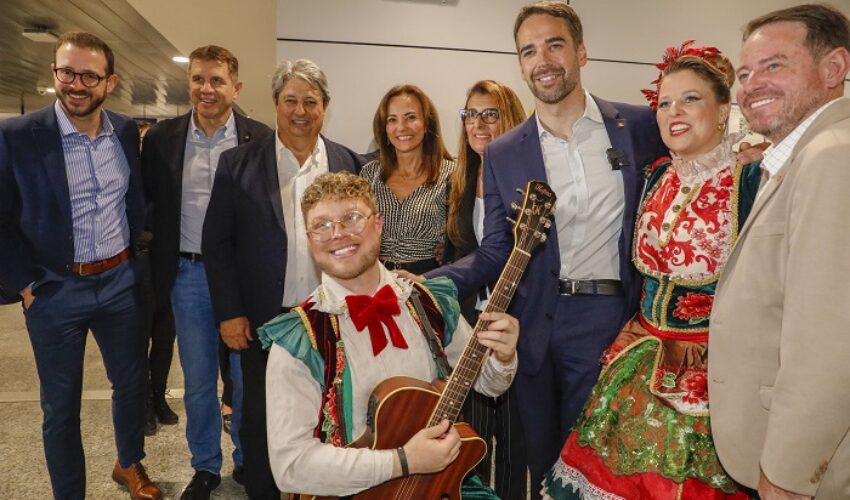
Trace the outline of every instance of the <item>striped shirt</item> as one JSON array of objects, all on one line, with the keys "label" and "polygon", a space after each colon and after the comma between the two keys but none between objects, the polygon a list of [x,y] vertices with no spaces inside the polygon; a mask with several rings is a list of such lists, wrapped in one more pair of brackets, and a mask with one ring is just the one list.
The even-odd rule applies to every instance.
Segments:
[{"label": "striped shirt", "polygon": [[422,184],[403,200],[399,200],[396,196],[380,179],[381,169],[380,159],[365,164],[360,175],[368,181],[375,195],[379,212],[384,215],[381,250],[381,258],[399,262],[416,261],[435,258],[436,245],[444,243],[447,216],[448,190],[448,180],[455,167],[454,160],[442,160],[437,181],[434,185]]},{"label": "striped shirt", "polygon": [[91,262],[115,256],[129,246],[130,236],[125,200],[129,185],[130,167],[123,148],[106,113],[101,111],[101,130],[93,141],[85,134],[79,133],[67,116],[57,100],[54,106],[60,131],[69,191],[74,239],[74,262]]},{"label": "striped shirt", "polygon": [[[817,117],[832,104],[838,100],[836,99],[825,104],[804,120],[781,141],[777,144],[771,146],[765,151],[761,166],[763,173],[768,180],[780,172],[789,159],[794,149],[799,141]],[[758,191],[758,195],[760,195],[767,182],[762,182]]]}]

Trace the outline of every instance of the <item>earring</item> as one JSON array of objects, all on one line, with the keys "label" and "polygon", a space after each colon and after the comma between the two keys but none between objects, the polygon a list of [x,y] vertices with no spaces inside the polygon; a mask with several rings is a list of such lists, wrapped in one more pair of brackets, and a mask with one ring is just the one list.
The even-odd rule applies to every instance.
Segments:
[{"label": "earring", "polygon": [[719,122],[717,126],[718,131],[723,132],[724,132],[726,128],[726,124],[725,120],[720,122]]}]

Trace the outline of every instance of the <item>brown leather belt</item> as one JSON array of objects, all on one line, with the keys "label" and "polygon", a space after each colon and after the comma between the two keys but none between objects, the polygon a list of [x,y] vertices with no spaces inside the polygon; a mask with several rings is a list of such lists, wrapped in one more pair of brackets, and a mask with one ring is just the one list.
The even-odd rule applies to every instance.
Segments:
[{"label": "brown leather belt", "polygon": [[605,279],[593,280],[581,280],[559,279],[559,289],[560,295],[565,295],[569,296],[576,295],[623,295],[622,283],[618,280]]},{"label": "brown leather belt", "polygon": [[92,275],[102,273],[117,266],[121,263],[127,260],[130,256],[129,247],[118,254],[112,257],[98,261],[81,263],[76,261],[72,264],[70,269],[72,273],[82,276]]}]

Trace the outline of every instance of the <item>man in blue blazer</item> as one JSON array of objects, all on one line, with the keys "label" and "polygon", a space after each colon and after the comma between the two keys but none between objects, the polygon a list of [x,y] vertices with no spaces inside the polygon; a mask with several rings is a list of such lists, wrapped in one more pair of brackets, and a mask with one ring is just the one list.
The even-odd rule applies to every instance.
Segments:
[{"label": "man in blue blazer", "polygon": [[358,173],[364,161],[360,155],[321,136],[324,114],[330,99],[326,76],[314,63],[306,60],[286,61],[278,66],[272,81],[277,127],[276,133],[239,146],[221,154],[203,229],[202,248],[214,313],[224,340],[230,348],[240,351],[243,380],[243,407],[240,436],[243,449],[245,487],[250,499],[280,499],[269,462],[266,424],[265,375],[268,352],[263,350],[256,335],[257,328],[307,297],[319,276],[309,252],[300,207],[301,192],[321,173],[344,171]]},{"label": "man in blue blazer", "polygon": [[0,292],[5,302],[22,299],[26,323],[39,375],[45,454],[55,498],[82,499],[85,495],[85,466],[79,419],[85,343],[89,329],[98,343],[113,391],[113,421],[118,454],[112,478],[128,487],[132,498],[161,498],[158,488],[148,478],[140,462],[144,457],[143,423],[145,380],[145,340],[139,328],[137,277],[132,254],[144,220],[144,206],[138,161],[139,137],[136,124],[130,119],[101,109],[106,96],[117,84],[112,51],[101,39],[87,33],[72,32],[62,35],[56,45],[53,69],[57,101],[49,107],[0,123]]},{"label": "man in blue blazer", "polygon": [[580,68],[587,60],[580,19],[565,2],[539,2],[522,9],[515,24],[515,37],[522,75],[535,97],[536,113],[523,124],[501,136],[489,146],[484,155],[485,234],[479,250],[455,264],[434,271],[428,275],[447,275],[455,281],[462,296],[497,278],[513,246],[509,217],[514,215],[510,203],[522,200],[515,190],[524,188],[529,180],[547,180],[558,197],[550,237],[531,260],[516,293],[511,312],[519,318],[523,330],[519,343],[520,358],[516,389],[527,445],[533,485],[538,485],[544,472],[553,464],[598,375],[600,356],[638,306],[639,281],[629,257],[635,216],[643,183],[641,168],[665,153],[650,108],[608,102],[590,95],[581,85]]}]

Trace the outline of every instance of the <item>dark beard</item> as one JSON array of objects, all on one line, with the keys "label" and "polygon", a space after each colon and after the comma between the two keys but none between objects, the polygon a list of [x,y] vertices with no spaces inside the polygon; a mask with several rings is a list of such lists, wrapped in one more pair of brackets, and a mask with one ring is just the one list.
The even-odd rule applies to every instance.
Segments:
[{"label": "dark beard", "polygon": [[72,91],[68,89],[57,91],[57,95],[62,105],[63,110],[70,116],[77,118],[85,118],[89,116],[98,109],[104,102],[106,97],[105,93],[99,96],[90,91],[86,91],[89,97],[88,105],[81,107],[70,104],[70,99],[69,95]]}]

